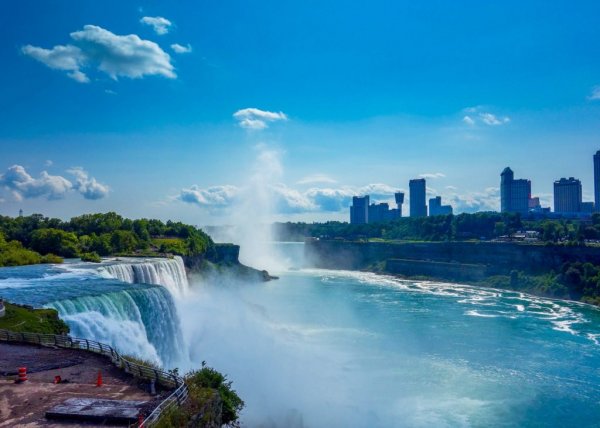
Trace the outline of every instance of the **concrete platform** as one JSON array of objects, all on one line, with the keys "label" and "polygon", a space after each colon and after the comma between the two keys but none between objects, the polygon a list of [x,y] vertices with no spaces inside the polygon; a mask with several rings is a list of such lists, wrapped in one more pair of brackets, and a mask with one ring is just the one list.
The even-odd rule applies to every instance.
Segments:
[{"label": "concrete platform", "polygon": [[71,421],[88,422],[115,425],[121,424],[126,425],[137,422],[139,413],[147,403],[147,401],[117,400],[113,400],[93,398],[70,398],[46,411],[45,417],[52,420]]}]

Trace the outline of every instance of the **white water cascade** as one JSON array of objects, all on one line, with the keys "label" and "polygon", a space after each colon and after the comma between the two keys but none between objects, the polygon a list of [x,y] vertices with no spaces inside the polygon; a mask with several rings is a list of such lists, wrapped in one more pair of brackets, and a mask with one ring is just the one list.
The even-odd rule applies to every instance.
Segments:
[{"label": "white water cascade", "polygon": [[189,285],[183,260],[180,256],[176,256],[172,259],[145,259],[141,262],[134,259],[125,259],[121,262],[114,264],[109,264],[104,266],[99,269],[101,274],[106,277],[115,278],[123,282],[130,283],[139,283],[159,285],[164,287],[175,297],[181,297],[187,293],[189,289]]}]

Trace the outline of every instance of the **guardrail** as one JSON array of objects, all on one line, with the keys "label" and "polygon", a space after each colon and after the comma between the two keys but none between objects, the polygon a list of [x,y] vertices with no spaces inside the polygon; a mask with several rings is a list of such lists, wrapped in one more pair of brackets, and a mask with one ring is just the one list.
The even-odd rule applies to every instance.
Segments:
[{"label": "guardrail", "polygon": [[109,357],[114,365],[137,378],[148,380],[153,380],[160,386],[174,390],[167,398],[160,402],[156,408],[143,420],[132,426],[137,427],[150,427],[156,424],[164,412],[172,407],[184,404],[188,397],[188,390],[187,386],[182,378],[172,373],[139,364],[121,356],[116,350],[109,345],[88,339],[72,337],[67,335],[58,335],[23,332],[16,332],[0,329],[0,341],[27,343],[43,346],[82,350]]}]

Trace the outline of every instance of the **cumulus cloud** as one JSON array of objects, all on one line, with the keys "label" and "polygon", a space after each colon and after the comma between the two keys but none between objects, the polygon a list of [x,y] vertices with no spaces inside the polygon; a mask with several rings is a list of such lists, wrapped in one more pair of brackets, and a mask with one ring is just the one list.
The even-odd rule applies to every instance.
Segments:
[{"label": "cumulus cloud", "polygon": [[509,123],[511,119],[507,116],[499,116],[488,111],[482,106],[477,106],[473,107],[464,108],[463,113],[468,113],[463,116],[462,120],[466,125],[470,126],[474,126],[480,124],[491,126],[495,126],[502,125]]},{"label": "cumulus cloud", "polygon": [[161,35],[168,34],[169,30],[172,25],[171,21],[163,17],[157,16],[159,17],[150,17],[146,16],[140,19],[141,24],[147,25],[152,27],[156,34]]},{"label": "cumulus cloud", "polygon": [[474,192],[460,193],[454,188],[447,194],[442,195],[445,202],[451,204],[454,208],[455,212],[462,212],[471,213],[479,211],[498,211],[500,207],[500,189],[496,187],[490,187],[481,192]]},{"label": "cumulus cloud", "polygon": [[600,100],[600,86],[597,86],[593,88],[591,93],[588,97],[589,100]]},{"label": "cumulus cloud", "polygon": [[192,48],[190,44],[188,42],[187,46],[184,46],[177,43],[175,43],[170,45],[171,48],[175,53],[180,54],[188,53],[192,52]]},{"label": "cumulus cloud", "polygon": [[68,71],[67,76],[81,83],[86,83],[91,80],[81,69],[94,67],[98,70],[107,74],[116,81],[121,76],[131,78],[141,78],[147,75],[159,75],[169,78],[176,78],[170,56],[155,43],[151,41],[142,39],[135,34],[125,35],[117,35],[103,28],[93,25],[85,25],[83,30],[70,33],[74,45],[58,45],[48,49],[27,45],[22,48],[23,53],[41,62],[50,68]]},{"label": "cumulus cloud", "polygon": [[81,83],[88,83],[89,79],[80,69],[85,65],[87,58],[80,48],[70,45],[57,45],[50,49],[43,48],[30,45],[26,45],[21,48],[21,52],[44,64],[50,68],[59,70],[68,71],[67,75],[71,78]]},{"label": "cumulus cloud", "polygon": [[464,123],[471,126],[475,125],[475,121],[471,116],[467,115],[465,115],[462,120],[463,120]]},{"label": "cumulus cloud", "polygon": [[17,200],[41,197],[45,197],[49,200],[54,200],[63,198],[72,187],[72,183],[63,177],[49,175],[46,171],[42,171],[39,178],[34,178],[20,165],[12,165],[4,174],[0,175],[0,186],[1,186],[11,191]]},{"label": "cumulus cloud", "polygon": [[[389,202],[394,205],[393,194],[400,191],[405,193],[405,208],[409,203],[409,195],[406,190],[379,183],[362,186],[314,187],[304,190],[299,190],[281,183],[268,185],[267,191],[275,214],[324,213],[334,213],[345,212],[351,204],[353,196],[362,195],[370,195],[372,203],[377,202]],[[194,185],[181,191],[175,198],[180,201],[196,205],[214,213],[232,210],[241,205],[242,199],[253,194],[252,189],[230,185],[209,187],[204,189]],[[490,187],[478,192],[460,192],[455,186],[446,186],[440,193],[436,189],[427,188],[428,194],[442,196],[443,203],[452,205],[455,213],[499,210],[499,187]]]},{"label": "cumulus cloud", "polygon": [[446,175],[440,172],[436,172],[438,173],[427,173],[419,174],[419,177],[422,178],[431,179],[442,178],[446,177]]},{"label": "cumulus cloud", "polygon": [[497,116],[491,113],[484,112],[479,114],[479,117],[485,124],[495,126],[505,124],[509,122],[510,122],[510,118],[506,116],[502,117]]},{"label": "cumulus cloud", "polygon": [[75,177],[75,184],[73,185],[73,189],[79,192],[85,198],[91,200],[95,200],[103,198],[109,194],[109,186],[100,183],[94,178],[89,176],[87,172],[82,167],[74,167],[66,171]]},{"label": "cumulus cloud", "polygon": [[[300,191],[281,183],[268,185],[269,197],[273,203],[273,207],[278,214],[291,214],[311,212],[339,212],[349,207],[353,196],[368,194],[375,200],[380,199],[390,200],[398,189],[384,184],[372,184],[360,187],[345,186],[338,188],[323,188],[313,187],[304,191]],[[211,187],[203,189],[195,185],[188,188],[182,189],[175,199],[205,208],[211,211],[227,209],[235,206],[245,194],[252,194],[250,189],[228,185]]]},{"label": "cumulus cloud", "polygon": [[73,168],[67,171],[75,177],[75,183],[59,175],[51,175],[44,171],[41,172],[39,177],[35,178],[29,174],[23,166],[19,165],[12,165],[4,174],[0,175],[0,186],[10,191],[17,200],[29,199],[33,198],[44,197],[49,200],[63,199],[69,191],[77,191],[87,199],[99,199],[105,197],[109,191],[108,187],[98,182],[95,178],[89,177],[88,173],[82,168]]},{"label": "cumulus cloud", "polygon": [[233,116],[242,128],[254,130],[260,130],[268,128],[268,122],[280,121],[284,121],[288,120],[287,115],[282,112],[275,112],[265,111],[255,108],[247,108],[236,111]]},{"label": "cumulus cloud", "polygon": [[332,178],[325,174],[313,174],[305,177],[298,181],[297,184],[305,185],[306,184],[324,183],[328,183],[332,184],[337,182],[336,180]]},{"label": "cumulus cloud", "polygon": [[226,207],[231,205],[235,200],[239,193],[239,189],[235,186],[229,185],[216,186],[205,189],[201,189],[198,185],[192,185],[190,188],[182,189],[180,193],[177,197],[180,201],[197,205],[203,207]]}]

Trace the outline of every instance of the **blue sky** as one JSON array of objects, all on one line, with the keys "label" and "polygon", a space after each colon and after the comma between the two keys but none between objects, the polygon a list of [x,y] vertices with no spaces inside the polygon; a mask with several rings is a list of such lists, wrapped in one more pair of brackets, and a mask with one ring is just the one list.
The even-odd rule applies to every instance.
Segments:
[{"label": "blue sky", "polygon": [[115,210],[127,216],[171,218],[202,225],[226,223],[250,202],[269,203],[272,220],[307,220],[346,219],[349,196],[369,191],[376,200],[388,200],[394,190],[407,188],[409,179],[425,174],[432,197],[439,194],[459,212],[498,208],[499,172],[509,164],[518,178],[531,178],[534,195],[551,204],[552,181],[566,175],[582,179],[586,199],[592,196],[592,154],[600,148],[600,4],[596,2],[517,2],[377,1],[251,2],[241,1],[163,2],[3,1],[0,17],[0,95],[0,213],[14,215],[20,210],[67,218],[86,212]]}]

